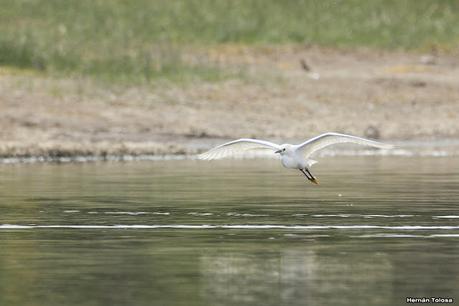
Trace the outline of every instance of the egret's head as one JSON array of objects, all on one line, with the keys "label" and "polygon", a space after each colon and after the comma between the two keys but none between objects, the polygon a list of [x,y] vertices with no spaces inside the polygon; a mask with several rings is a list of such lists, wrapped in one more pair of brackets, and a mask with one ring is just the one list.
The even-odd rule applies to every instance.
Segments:
[{"label": "egret's head", "polygon": [[293,150],[291,145],[287,144],[283,144],[279,150],[275,151],[275,153],[280,153],[278,154],[283,155],[291,153]]}]

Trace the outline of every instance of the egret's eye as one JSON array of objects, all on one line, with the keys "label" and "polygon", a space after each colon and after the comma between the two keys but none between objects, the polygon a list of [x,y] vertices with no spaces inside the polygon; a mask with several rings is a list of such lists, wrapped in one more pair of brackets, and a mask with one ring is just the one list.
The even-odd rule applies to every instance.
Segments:
[{"label": "egret's eye", "polygon": [[284,147],[283,151],[287,150],[285,149]]}]

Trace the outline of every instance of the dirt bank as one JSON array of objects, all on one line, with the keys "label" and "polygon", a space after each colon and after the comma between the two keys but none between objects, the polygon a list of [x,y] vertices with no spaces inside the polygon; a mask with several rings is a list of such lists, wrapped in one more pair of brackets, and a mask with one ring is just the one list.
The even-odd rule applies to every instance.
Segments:
[{"label": "dirt bank", "polygon": [[365,50],[347,51],[305,47],[257,47],[219,46],[211,49],[194,51],[188,60],[206,60],[224,69],[237,69],[243,72],[240,78],[216,82],[198,81],[186,84],[160,83],[147,86],[127,86],[101,85],[93,81],[82,79],[61,79],[0,67],[0,156],[49,156],[140,154],[162,154],[195,153],[220,140],[243,137],[253,137],[284,141],[300,140],[327,131],[334,131],[389,140],[459,138],[459,58],[451,56],[429,56],[396,52],[378,52]]}]

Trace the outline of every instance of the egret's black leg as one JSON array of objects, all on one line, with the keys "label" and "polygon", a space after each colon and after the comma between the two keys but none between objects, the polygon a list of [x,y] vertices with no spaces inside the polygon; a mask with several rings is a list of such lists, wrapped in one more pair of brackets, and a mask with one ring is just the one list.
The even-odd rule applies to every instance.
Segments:
[{"label": "egret's black leg", "polygon": [[308,178],[306,179],[311,180],[311,177],[309,176],[308,175],[303,169],[298,169]]},{"label": "egret's black leg", "polygon": [[306,167],[305,170],[309,175],[311,178],[315,178],[314,177],[311,173]]},{"label": "egret's black leg", "polygon": [[315,184],[318,184],[318,181],[316,179],[306,167],[305,170],[308,175],[309,173],[310,178],[308,177],[309,180]]}]

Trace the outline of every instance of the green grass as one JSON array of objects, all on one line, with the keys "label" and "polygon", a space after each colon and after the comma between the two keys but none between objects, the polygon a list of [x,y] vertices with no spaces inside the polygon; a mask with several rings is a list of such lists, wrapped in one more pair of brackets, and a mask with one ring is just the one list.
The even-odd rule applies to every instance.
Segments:
[{"label": "green grass", "polygon": [[396,49],[416,49],[429,48],[452,49],[459,47],[459,0],[289,0],[167,0],[3,0],[0,9],[0,66],[8,66],[74,75],[86,75],[113,80],[124,80],[138,82],[150,82],[160,78],[179,80],[195,78],[213,80],[226,77],[227,73],[204,58],[196,62],[187,61],[183,57],[191,48],[226,43],[269,45],[288,43],[313,44],[336,47],[366,47]]}]

